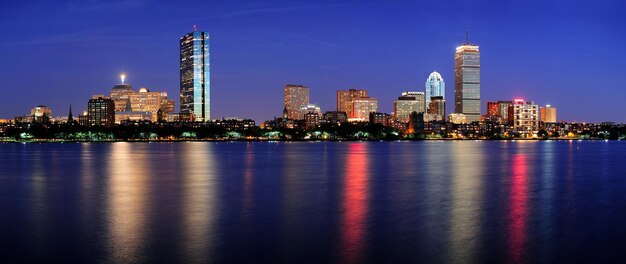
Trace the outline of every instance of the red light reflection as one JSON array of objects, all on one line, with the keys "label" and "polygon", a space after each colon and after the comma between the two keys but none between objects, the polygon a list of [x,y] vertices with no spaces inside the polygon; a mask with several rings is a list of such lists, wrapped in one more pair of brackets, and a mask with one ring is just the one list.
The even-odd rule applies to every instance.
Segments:
[{"label": "red light reflection", "polygon": [[523,263],[524,261],[526,239],[526,224],[528,215],[527,204],[527,165],[526,156],[521,154],[517,154],[513,156],[513,173],[511,189],[509,237],[509,251],[512,263]]},{"label": "red light reflection", "polygon": [[345,165],[343,200],[343,205],[344,213],[342,223],[342,253],[343,263],[357,263],[361,262],[364,244],[365,228],[365,218],[367,214],[368,178],[367,166],[368,165],[366,144],[355,143],[349,145]]}]

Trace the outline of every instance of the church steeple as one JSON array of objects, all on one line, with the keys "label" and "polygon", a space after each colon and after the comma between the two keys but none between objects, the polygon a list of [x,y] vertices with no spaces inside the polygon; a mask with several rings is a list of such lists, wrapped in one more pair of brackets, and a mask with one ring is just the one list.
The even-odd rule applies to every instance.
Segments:
[{"label": "church steeple", "polygon": [[288,115],[288,112],[286,107],[285,105],[283,112],[283,118],[286,119],[287,119]]},{"label": "church steeple", "polygon": [[69,112],[67,120],[68,125],[69,124],[73,124],[74,119],[73,121],[73,119],[72,108],[70,104],[69,108]]}]

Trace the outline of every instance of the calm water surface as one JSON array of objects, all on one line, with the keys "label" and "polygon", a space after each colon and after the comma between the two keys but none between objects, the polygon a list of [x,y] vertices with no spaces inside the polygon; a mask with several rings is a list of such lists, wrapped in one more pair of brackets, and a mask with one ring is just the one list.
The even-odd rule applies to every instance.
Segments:
[{"label": "calm water surface", "polygon": [[196,142],[174,143],[0,144],[0,262],[71,262],[134,263],[138,262],[233,263],[287,262],[292,263],[457,263],[490,262],[494,263],[612,261],[626,261],[626,142],[522,142],[456,141],[436,142],[221,143]]}]

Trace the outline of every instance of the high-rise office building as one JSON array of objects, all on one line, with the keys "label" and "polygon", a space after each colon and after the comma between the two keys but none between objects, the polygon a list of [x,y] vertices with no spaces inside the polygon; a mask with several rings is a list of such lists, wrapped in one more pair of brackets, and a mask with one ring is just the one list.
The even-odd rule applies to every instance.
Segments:
[{"label": "high-rise office building", "polygon": [[441,119],[445,118],[446,114],[445,107],[445,100],[443,96],[433,96],[435,97],[431,97],[431,99],[430,103],[428,107],[428,114],[431,115],[436,115],[440,116]]},{"label": "high-rise office building", "polygon": [[426,109],[425,100],[425,92],[403,92],[400,97],[396,100],[394,100],[394,115],[395,119],[401,122],[405,123],[409,122],[410,114],[413,112],[423,113]]},{"label": "high-rise office building", "polygon": [[115,104],[113,100],[109,98],[99,96],[93,98],[89,100],[88,105],[87,117],[89,126],[100,126],[109,127],[113,126],[115,119]]},{"label": "high-rise office building", "polygon": [[425,106],[429,108],[431,98],[437,96],[442,97],[445,101],[445,83],[442,77],[438,72],[434,71],[429,76],[425,84]]},{"label": "high-rise office building", "polygon": [[455,113],[461,113],[465,115],[468,122],[480,121],[480,109],[481,105],[480,96],[480,53],[478,45],[470,44],[468,38],[465,44],[458,46],[455,53]]},{"label": "high-rise office building", "polygon": [[206,122],[210,121],[210,66],[209,39],[209,34],[206,32],[195,31],[185,35],[180,38],[180,112],[184,114],[192,114],[194,121],[202,122]]},{"label": "high-rise office building", "polygon": [[344,112],[347,114],[348,118],[353,118],[352,110],[353,106],[353,99],[358,98],[363,98],[368,97],[366,90],[358,89],[350,89],[348,90],[338,90],[336,94],[337,96],[337,111]]},{"label": "high-rise office building", "polygon": [[556,108],[551,106],[552,105],[545,105],[547,106],[541,108],[540,111],[540,120],[545,123],[556,123],[557,121],[557,110]]},{"label": "high-rise office building", "polygon": [[537,131],[539,127],[539,120],[538,105],[536,105],[531,101],[526,101],[522,99],[515,99],[508,109],[509,122],[513,127],[514,130],[520,133],[528,136],[532,135],[532,133]]},{"label": "high-rise office building", "polygon": [[370,97],[362,97],[360,98],[356,98],[352,99],[352,117],[348,120],[360,122],[365,122],[369,120],[369,113],[378,111],[378,99]]},{"label": "high-rise office building", "polygon": [[309,104],[309,95],[310,91],[309,87],[301,85],[293,85],[289,84],[284,86],[284,109],[286,109],[287,117],[289,119],[300,120],[305,119],[301,109]]}]

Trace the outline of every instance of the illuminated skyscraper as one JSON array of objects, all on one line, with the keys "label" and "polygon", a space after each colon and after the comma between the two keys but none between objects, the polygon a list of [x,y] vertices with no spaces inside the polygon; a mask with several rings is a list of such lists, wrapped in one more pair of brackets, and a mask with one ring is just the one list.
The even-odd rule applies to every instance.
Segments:
[{"label": "illuminated skyscraper", "polygon": [[394,115],[395,119],[401,122],[405,123],[409,122],[409,119],[412,112],[424,113],[426,109],[425,100],[425,96],[424,92],[403,92],[400,97],[396,100],[394,100]]},{"label": "illuminated skyscraper", "polygon": [[442,77],[438,72],[434,71],[429,76],[425,84],[425,106],[429,108],[431,98],[436,96],[441,97],[445,100],[445,83]]},{"label": "illuminated skyscraper", "polygon": [[337,111],[346,112],[347,118],[355,118],[352,112],[353,106],[353,99],[358,98],[364,98],[368,97],[366,90],[358,89],[351,89],[347,90],[337,90]]},{"label": "illuminated skyscraper", "polygon": [[480,54],[478,45],[470,44],[467,38],[466,43],[456,48],[455,59],[455,113],[461,113],[465,115],[468,122],[480,121],[480,109],[481,105],[480,96]]},{"label": "illuminated skyscraper", "polygon": [[301,120],[305,118],[301,109],[309,104],[309,87],[301,85],[293,85],[289,84],[284,86],[284,107],[286,110],[288,120],[289,119]]},{"label": "illuminated skyscraper", "polygon": [[194,121],[206,122],[210,121],[210,64],[209,41],[209,34],[205,32],[194,31],[185,35],[180,38],[180,113],[193,114]]}]

